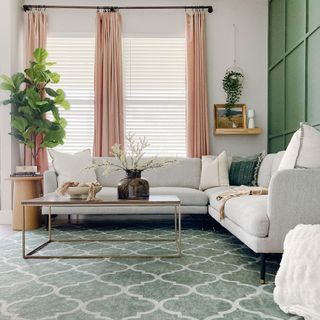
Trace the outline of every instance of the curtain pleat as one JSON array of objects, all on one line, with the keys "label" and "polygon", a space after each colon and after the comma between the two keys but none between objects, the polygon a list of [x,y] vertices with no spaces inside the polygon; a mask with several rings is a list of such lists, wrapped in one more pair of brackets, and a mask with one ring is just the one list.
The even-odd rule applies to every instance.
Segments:
[{"label": "curtain pleat", "polygon": [[[46,49],[47,43],[47,16],[44,12],[38,11],[26,11],[25,14],[25,37],[26,45],[25,66],[28,67],[30,63],[33,59],[33,53],[35,49],[40,48]],[[46,149],[42,149],[40,150],[35,163],[33,161],[31,150],[24,145],[24,165],[38,165],[38,171],[42,173],[48,169],[48,158]],[[39,146],[42,138],[38,135],[37,141],[37,145]]]},{"label": "curtain pleat", "polygon": [[186,66],[187,80],[187,153],[188,157],[200,157],[210,153],[209,138],[208,112],[207,91],[206,60],[205,31],[205,13],[202,11],[194,11],[196,12],[186,13],[185,21],[185,25],[187,52]]},{"label": "curtain pleat", "polygon": [[95,69],[94,82],[95,110],[94,115],[94,141],[93,154],[96,156],[110,156],[111,147],[115,144],[123,144],[124,142],[123,80],[122,71],[122,47],[121,24],[121,15],[117,12],[97,12],[96,21],[97,26],[96,35]]}]

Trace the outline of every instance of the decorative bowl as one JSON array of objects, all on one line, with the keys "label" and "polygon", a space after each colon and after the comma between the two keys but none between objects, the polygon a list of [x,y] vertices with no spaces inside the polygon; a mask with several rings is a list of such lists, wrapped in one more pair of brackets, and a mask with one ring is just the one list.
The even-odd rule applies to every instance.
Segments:
[{"label": "decorative bowl", "polygon": [[[69,187],[67,190],[67,194],[71,196],[69,197],[72,199],[87,199],[89,190],[89,187],[85,186],[80,187],[81,186],[77,187]],[[96,194],[101,191],[102,187],[103,186],[94,186],[95,194]]]}]

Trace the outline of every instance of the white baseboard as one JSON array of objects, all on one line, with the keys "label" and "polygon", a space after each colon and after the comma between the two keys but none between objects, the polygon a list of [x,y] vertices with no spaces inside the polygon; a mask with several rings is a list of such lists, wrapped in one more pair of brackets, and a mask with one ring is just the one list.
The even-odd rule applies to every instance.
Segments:
[{"label": "white baseboard", "polygon": [[10,224],[8,225],[12,224],[12,211],[10,210],[0,210],[0,224]]}]

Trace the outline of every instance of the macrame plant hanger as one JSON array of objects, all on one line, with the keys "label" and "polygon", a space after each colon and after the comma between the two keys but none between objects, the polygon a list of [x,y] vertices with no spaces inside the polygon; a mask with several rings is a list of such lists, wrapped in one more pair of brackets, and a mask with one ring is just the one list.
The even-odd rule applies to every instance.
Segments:
[{"label": "macrame plant hanger", "polygon": [[242,68],[241,68],[237,65],[236,54],[237,53],[236,48],[237,43],[236,40],[237,33],[236,32],[236,26],[237,25],[233,24],[233,66],[227,68],[226,72],[234,72],[239,73],[243,75],[244,75],[244,72]]}]

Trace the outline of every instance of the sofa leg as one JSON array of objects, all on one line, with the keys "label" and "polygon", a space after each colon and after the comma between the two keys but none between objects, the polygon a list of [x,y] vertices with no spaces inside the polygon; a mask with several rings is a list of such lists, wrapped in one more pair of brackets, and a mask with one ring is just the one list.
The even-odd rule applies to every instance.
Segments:
[{"label": "sofa leg", "polygon": [[207,215],[205,214],[206,215],[202,215],[202,230],[206,230],[207,228]]},{"label": "sofa leg", "polygon": [[212,228],[213,232],[218,232],[222,230],[222,227],[220,223],[213,219],[212,220]]},{"label": "sofa leg", "polygon": [[220,223],[219,223],[214,219],[208,213],[204,215],[202,215],[202,230],[209,230],[214,232],[218,232],[222,227]]},{"label": "sofa leg", "polygon": [[44,215],[45,225],[45,229],[48,230],[48,226],[49,222],[48,215]]},{"label": "sofa leg", "polygon": [[260,278],[260,284],[265,284],[266,282],[266,260],[267,254],[263,253],[261,255],[261,261]]}]

